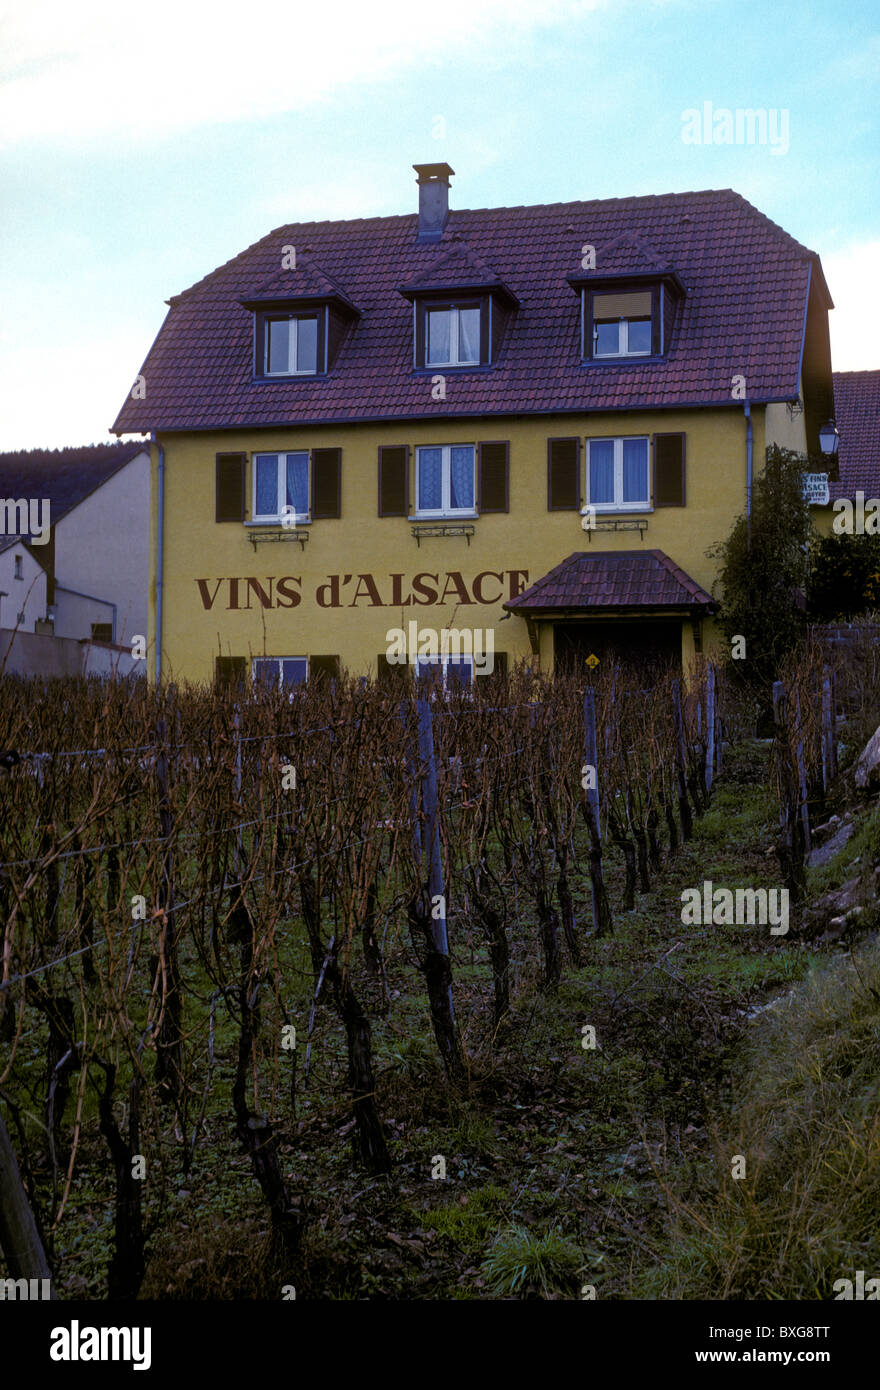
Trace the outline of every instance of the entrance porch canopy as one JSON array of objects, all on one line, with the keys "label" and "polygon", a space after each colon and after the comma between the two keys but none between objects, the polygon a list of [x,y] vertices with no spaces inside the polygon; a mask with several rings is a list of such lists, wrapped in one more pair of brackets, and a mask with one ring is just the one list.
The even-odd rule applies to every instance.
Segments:
[{"label": "entrance porch canopy", "polygon": [[638,617],[677,618],[694,621],[717,612],[720,604],[660,549],[634,551],[575,552],[520,594],[502,606],[510,612],[526,619],[532,637],[535,622],[551,620]]}]

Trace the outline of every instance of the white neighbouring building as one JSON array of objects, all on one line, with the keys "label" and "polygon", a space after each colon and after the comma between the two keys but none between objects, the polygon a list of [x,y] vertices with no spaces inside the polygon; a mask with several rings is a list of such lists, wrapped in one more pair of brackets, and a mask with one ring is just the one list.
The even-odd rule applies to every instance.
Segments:
[{"label": "white neighbouring building", "polygon": [[45,568],[36,557],[39,553],[38,548],[31,549],[22,537],[0,535],[0,629],[17,627],[21,631],[34,632],[39,621],[45,618],[47,603],[47,576]]},{"label": "white neighbouring building", "polygon": [[[143,674],[146,663],[130,659],[132,638],[147,633],[149,566],[149,444],[132,442],[55,450],[31,450],[0,454],[0,498],[48,503],[51,529],[47,544],[34,544],[34,537],[0,537],[0,592],[9,591],[0,604],[0,662],[7,653],[6,670],[23,674]],[[16,593],[30,589],[30,602],[23,610],[16,603]],[[16,569],[30,575],[34,582],[15,579]],[[42,572],[42,582],[33,572],[35,567]],[[16,620],[25,611],[25,622]]]}]

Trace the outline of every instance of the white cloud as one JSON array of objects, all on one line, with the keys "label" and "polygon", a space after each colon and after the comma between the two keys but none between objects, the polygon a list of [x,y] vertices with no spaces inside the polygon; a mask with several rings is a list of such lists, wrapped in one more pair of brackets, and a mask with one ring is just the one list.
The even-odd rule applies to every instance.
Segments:
[{"label": "white cloud", "polygon": [[0,349],[0,378],[2,393],[0,404],[0,449],[56,447],[106,441],[111,438],[109,431],[130,387],[153,333],[128,326],[107,331],[77,329],[74,348],[61,370],[47,374],[46,344],[36,341],[27,344],[15,343]]},{"label": "white cloud", "polygon": [[876,272],[880,260],[880,239],[851,244],[845,249],[822,256],[822,264],[835,307],[829,316],[832,364],[835,370],[853,370],[880,369],[880,348],[877,341],[876,326],[880,317],[880,278]]},{"label": "white cloud", "polygon": [[610,0],[445,0],[440,4],[413,4],[411,0],[352,0],[315,6],[283,0],[257,0],[249,5],[155,0],[149,6],[124,4],[116,0],[44,0],[42,4],[20,5],[0,23],[0,145],[11,146],[32,141],[75,142],[97,138],[141,142],[207,123],[271,117],[329,99],[341,85],[370,82],[418,65],[433,66],[465,52],[491,66],[527,54],[529,38],[536,30],[569,24],[609,4]]}]

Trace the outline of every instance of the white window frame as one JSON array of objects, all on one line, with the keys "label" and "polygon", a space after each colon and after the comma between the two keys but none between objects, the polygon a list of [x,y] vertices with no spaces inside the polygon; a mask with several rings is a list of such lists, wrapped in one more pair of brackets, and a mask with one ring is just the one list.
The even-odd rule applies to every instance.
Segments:
[{"label": "white window frame", "polygon": [[[252,469],[252,491],[251,524],[281,524],[286,517],[291,518],[293,513],[281,510],[286,506],[286,479],[288,458],[296,456],[305,456],[307,460],[308,492],[308,510],[305,516],[295,515],[295,526],[311,525],[312,481],[312,468],[311,451],[305,449],[278,452],[266,451],[253,454]],[[258,460],[274,457],[276,469],[276,495],[277,511],[271,514],[259,513],[257,509],[257,466]],[[282,458],[284,462],[283,470],[280,464]]]},{"label": "white window frame", "polygon": [[286,655],[278,657],[261,656],[252,658],[251,674],[253,683],[257,685],[257,668],[259,663],[273,662],[277,665],[278,673],[278,688],[284,689],[283,674],[283,662],[288,661],[303,661],[306,666],[305,682],[297,682],[297,684],[307,684],[310,676],[310,666],[309,657],[302,655]]},{"label": "white window frame", "polygon": [[[645,350],[629,350],[629,331],[630,317],[621,316],[618,320],[618,348],[616,352],[598,352],[598,322],[594,319],[593,326],[593,357],[605,359],[620,357],[650,357],[652,353],[651,345]],[[653,323],[653,316],[636,315],[636,319],[641,322],[647,320],[649,324]],[[621,349],[621,341],[625,345]],[[610,320],[603,320],[606,324]]]},{"label": "white window frame", "polygon": [[[482,306],[478,303],[461,305],[427,305],[425,309],[425,367],[440,367],[444,366],[457,367],[476,367],[480,365],[480,348],[479,343],[482,336]],[[448,312],[451,316],[450,331],[450,357],[447,361],[431,360],[430,355],[430,314]],[[478,349],[476,359],[460,360],[460,314],[465,310],[478,312]]]},{"label": "white window frame", "polygon": [[[476,474],[477,454],[476,444],[465,442],[443,445],[416,445],[415,493],[416,507],[414,515],[416,519],[451,519],[474,518],[479,514],[476,509],[477,487],[477,478]],[[469,510],[451,507],[451,451],[453,447],[472,449],[474,473],[473,480],[474,506]],[[423,449],[440,449],[442,453],[442,504],[440,509],[423,510],[418,508],[421,453]]]},{"label": "white window frame", "polygon": [[[651,459],[650,436],[631,436],[586,438],[585,493],[585,504],[597,513],[624,512],[642,512],[653,511],[651,496]],[[646,447],[646,480],[647,496],[644,502],[623,502],[623,448],[624,442],[643,441]],[[590,455],[593,444],[609,442],[614,444],[614,500],[610,502],[593,502],[590,495],[591,472],[590,467]]]},{"label": "white window frame", "polygon": [[[265,377],[305,376],[317,376],[321,369],[320,357],[321,343],[321,334],[320,315],[306,313],[289,316],[286,320],[284,315],[269,315],[264,320],[263,365]],[[271,371],[269,365],[269,344],[271,323],[288,321],[288,369],[284,371]],[[296,364],[298,353],[299,322],[304,319],[314,319],[316,326],[316,349],[315,368],[299,370]],[[290,332],[292,325],[296,325],[296,332]]]}]

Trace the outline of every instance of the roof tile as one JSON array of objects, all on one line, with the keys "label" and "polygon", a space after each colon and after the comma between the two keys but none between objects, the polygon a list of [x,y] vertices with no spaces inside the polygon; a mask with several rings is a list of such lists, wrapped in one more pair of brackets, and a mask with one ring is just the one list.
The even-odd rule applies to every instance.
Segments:
[{"label": "roof tile", "polygon": [[841,497],[853,498],[858,490],[863,491],[866,497],[880,497],[880,369],[833,373],[835,421],[840,435],[838,456],[839,481],[830,484],[831,500]]},{"label": "roof tile", "polygon": [[[731,190],[525,207],[451,211],[442,240],[432,245],[418,243],[416,215],[291,225],[277,229],[174,299],[158,337],[141,369],[148,385],[144,399],[126,399],[113,428],[118,433],[410,418],[730,405],[730,375],[746,373],[753,402],[797,398],[808,267],[818,263],[814,255]],[[686,293],[667,356],[662,362],[581,364],[579,348],[579,304],[566,278],[586,242],[597,247],[597,263],[649,258],[676,271]],[[327,377],[265,382],[253,378],[253,319],[240,303],[278,276],[283,246],[310,247],[315,266],[361,310]],[[521,302],[509,323],[500,356],[492,368],[458,373],[448,383],[445,403],[432,402],[430,377],[412,370],[412,310],[397,288],[448,274],[460,278],[462,262],[493,269]]]},{"label": "roof tile", "polygon": [[633,551],[593,552],[574,552],[518,596],[502,606],[515,612],[561,610],[680,609],[713,611],[718,606],[709,594],[659,549]]}]

